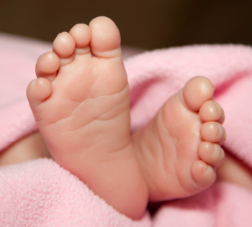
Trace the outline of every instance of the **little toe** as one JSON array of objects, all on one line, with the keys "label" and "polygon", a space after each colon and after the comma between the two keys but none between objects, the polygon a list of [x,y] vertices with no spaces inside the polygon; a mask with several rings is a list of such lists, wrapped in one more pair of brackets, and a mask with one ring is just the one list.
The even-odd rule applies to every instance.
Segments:
[{"label": "little toe", "polygon": [[201,136],[201,138],[205,141],[211,142],[214,143],[223,144],[226,138],[226,134],[225,130],[221,124],[216,122],[207,122],[203,124],[202,125],[200,130]]},{"label": "little toe", "polygon": [[213,143],[207,142],[203,141],[205,142],[201,142],[198,149],[198,153],[201,160],[202,158],[202,160],[210,165],[215,166],[219,166],[223,161],[225,156],[225,152],[224,151],[221,147],[220,145]]},{"label": "little toe", "polygon": [[53,43],[53,50],[59,57],[61,61],[61,65],[65,65],[71,62],[72,61],[74,56],[73,55],[75,48],[75,41],[73,37],[68,33],[67,32],[63,32],[59,34],[58,34]]},{"label": "little toe", "polygon": [[201,106],[201,107],[199,111],[199,115],[201,119],[203,122],[212,121],[218,121],[219,123],[223,123],[224,121],[224,112],[220,105],[216,102],[211,100],[206,102]]},{"label": "little toe", "polygon": [[71,36],[72,36],[75,41],[76,45],[75,54],[85,54],[90,53],[89,43],[91,38],[91,32],[89,26],[88,26],[85,24],[76,24],[69,32]]},{"label": "little toe", "polygon": [[188,81],[183,89],[183,98],[182,96],[185,105],[191,110],[196,112],[199,111],[199,110],[203,103],[207,101],[212,99],[214,91],[214,87],[209,79],[205,77],[198,76],[193,78]]},{"label": "little toe", "polygon": [[55,78],[58,68],[59,70],[60,64],[60,60],[58,56],[53,52],[47,52],[39,57],[37,61],[35,69],[37,77],[45,77],[50,81],[51,81]]},{"label": "little toe", "polygon": [[213,184],[216,178],[216,174],[212,167],[213,166],[211,166],[200,160],[197,160],[192,164],[191,171],[192,176],[197,185],[197,187],[201,187],[205,188],[208,187]]},{"label": "little toe", "polygon": [[44,78],[39,78],[30,82],[27,89],[27,97],[29,102],[32,109],[34,109],[34,106],[38,105],[51,95],[52,91],[52,86],[50,81]]},{"label": "little toe", "polygon": [[90,22],[89,26],[91,30],[91,42],[90,44],[92,53],[97,57],[106,58],[121,57],[121,50],[120,45],[121,41],[120,34],[119,30],[115,24],[112,20],[106,17],[97,17]]}]

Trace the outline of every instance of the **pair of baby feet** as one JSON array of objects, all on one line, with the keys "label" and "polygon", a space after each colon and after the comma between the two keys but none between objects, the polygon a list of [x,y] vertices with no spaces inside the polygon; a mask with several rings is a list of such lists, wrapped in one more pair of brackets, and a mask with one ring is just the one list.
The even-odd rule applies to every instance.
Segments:
[{"label": "pair of baby feet", "polygon": [[27,96],[39,129],[54,160],[75,175],[86,184],[98,195],[120,212],[134,219],[140,218],[144,212],[148,201],[168,200],[190,196],[200,192],[210,186],[216,179],[215,168],[223,161],[224,153],[220,145],[225,141],[225,131],[222,126],[224,115],[222,108],[212,100],[214,88],[210,81],[203,77],[196,77],[189,80],[183,89],[168,100],[162,107],[151,122],[144,128],[132,134],[130,128],[130,110],[129,89],[120,46],[120,33],[114,22],[105,17],[99,17],[92,20],[88,26],[84,24],[77,24],[68,32],[60,33],[55,39],[52,52],[48,52],[39,57],[36,66],[37,79],[31,82],[27,89]]}]

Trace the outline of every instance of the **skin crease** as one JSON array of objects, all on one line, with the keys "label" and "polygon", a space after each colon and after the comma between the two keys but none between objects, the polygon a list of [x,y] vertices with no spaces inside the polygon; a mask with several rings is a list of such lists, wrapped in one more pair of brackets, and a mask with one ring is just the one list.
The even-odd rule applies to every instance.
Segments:
[{"label": "skin crease", "polygon": [[[186,83],[183,89],[168,99],[155,116],[143,129],[131,134],[130,129],[130,111],[129,90],[126,72],[123,64],[120,43],[120,33],[113,21],[105,17],[99,17],[92,20],[89,25],[77,24],[68,32],[60,33],[55,39],[52,52],[47,52],[38,59],[36,66],[37,79],[31,82],[27,89],[27,96],[41,135],[37,132],[22,139],[8,148],[0,157],[0,165],[4,165],[41,157],[52,157],[57,163],[87,184],[90,189],[118,211],[133,219],[139,219],[144,212],[148,201],[161,201],[191,196],[209,187],[215,180],[216,176],[215,169],[223,162],[224,152],[220,145],[226,140],[225,130],[222,126],[224,118],[224,111],[212,100],[214,88],[211,82],[205,77],[194,77]],[[226,175],[224,168],[220,175],[224,180]],[[227,159],[229,164],[231,159]]]}]

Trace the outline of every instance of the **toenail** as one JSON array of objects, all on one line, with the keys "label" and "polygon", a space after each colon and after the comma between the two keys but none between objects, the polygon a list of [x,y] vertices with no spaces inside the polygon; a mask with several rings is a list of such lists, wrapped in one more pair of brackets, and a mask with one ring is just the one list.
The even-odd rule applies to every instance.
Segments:
[{"label": "toenail", "polygon": [[219,146],[216,144],[214,144],[213,158],[216,160],[222,160],[223,157],[223,153],[222,155],[223,152],[219,152]]},{"label": "toenail", "polygon": [[217,154],[218,150],[218,145],[216,144],[214,144],[214,151],[213,152],[214,156]]},{"label": "toenail", "polygon": [[214,103],[215,105],[218,109],[219,114],[223,113],[222,112],[222,110],[219,104],[215,102]]},{"label": "toenail", "polygon": [[223,135],[223,129],[221,125],[219,124],[217,124],[219,129],[219,131],[218,135]]},{"label": "toenail", "polygon": [[40,55],[39,58],[43,57],[45,54],[46,53],[44,53]]},{"label": "toenail", "polygon": [[221,149],[221,153],[220,160],[223,160],[225,156],[225,151],[224,153],[223,149]]},{"label": "toenail", "polygon": [[37,79],[35,79],[31,81],[30,84],[32,86],[34,86],[36,83]]},{"label": "toenail", "polygon": [[200,162],[199,166],[202,171],[202,172],[206,172],[208,168],[208,165],[203,162]]},{"label": "toenail", "polygon": [[217,162],[216,164],[221,164],[218,162],[220,162],[224,159],[225,155],[225,153],[221,147],[217,144],[214,144],[215,149],[214,152],[214,157]]},{"label": "toenail", "polygon": [[205,164],[204,171],[205,172],[207,172],[208,168],[209,168],[208,165]]}]

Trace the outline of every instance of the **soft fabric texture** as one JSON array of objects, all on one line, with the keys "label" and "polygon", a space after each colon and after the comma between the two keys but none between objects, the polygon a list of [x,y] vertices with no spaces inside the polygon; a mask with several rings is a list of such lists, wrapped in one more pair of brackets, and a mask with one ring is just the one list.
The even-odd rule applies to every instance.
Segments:
[{"label": "soft fabric texture", "polygon": [[[140,221],[133,221],[116,211],[97,196],[82,182],[51,160],[41,159],[0,168],[0,226],[113,226],[126,226],[153,227],[172,226],[180,227],[188,226],[225,227],[252,226],[251,210],[252,206],[252,192],[234,185],[222,183],[216,183],[204,192],[190,198],[169,202],[161,207],[152,220],[147,212]],[[246,46],[225,45],[221,46],[196,46],[159,50],[144,53],[128,59],[125,63],[131,90],[132,131],[144,126],[155,114],[164,102],[172,95],[181,89],[189,78],[199,75],[208,77],[216,87],[215,94],[215,100],[221,104],[226,113],[226,120],[224,124],[228,136],[225,145],[232,153],[240,158],[252,167],[252,142],[251,138],[252,128],[252,109],[250,98],[252,94],[252,49]],[[36,130],[36,126],[25,95],[27,85],[35,77],[34,66],[39,55],[51,49],[51,45],[37,41],[0,34],[0,147],[1,151],[17,140]],[[128,51],[128,55],[134,52]]]}]

